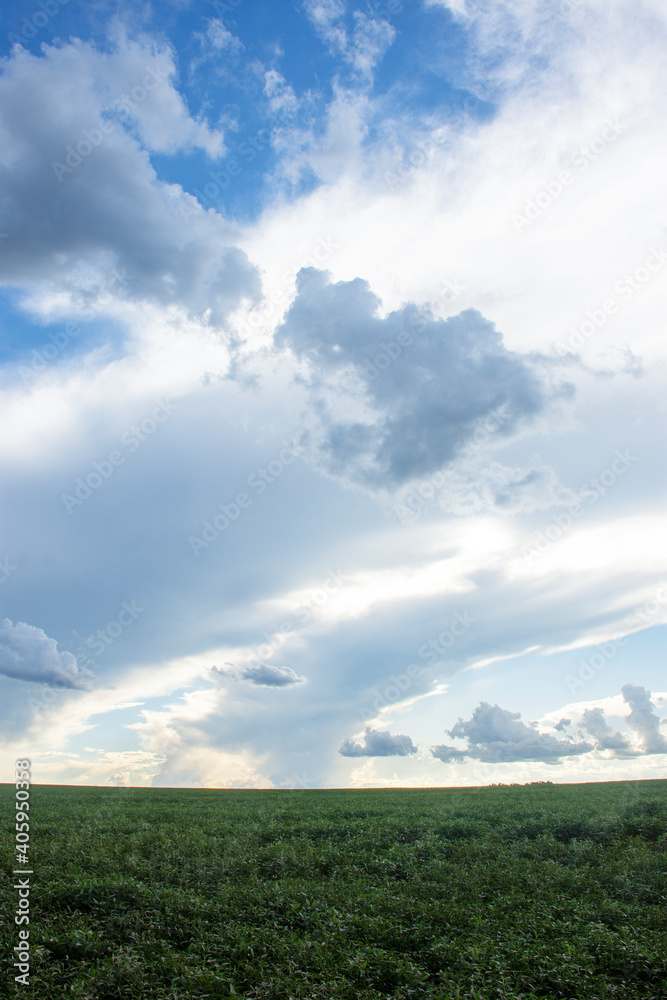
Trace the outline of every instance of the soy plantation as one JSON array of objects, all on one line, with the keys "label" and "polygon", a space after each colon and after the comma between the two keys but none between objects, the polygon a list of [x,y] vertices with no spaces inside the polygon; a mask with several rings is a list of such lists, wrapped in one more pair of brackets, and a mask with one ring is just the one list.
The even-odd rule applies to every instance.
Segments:
[{"label": "soy plantation", "polygon": [[15,985],[16,909],[13,786],[0,786],[3,812],[2,862],[4,867],[1,995],[50,1000],[201,1000],[215,998],[254,1000],[408,1000],[658,1000],[667,996],[667,780],[573,785],[538,784],[473,788],[266,791],[32,786],[30,794],[30,986]]}]

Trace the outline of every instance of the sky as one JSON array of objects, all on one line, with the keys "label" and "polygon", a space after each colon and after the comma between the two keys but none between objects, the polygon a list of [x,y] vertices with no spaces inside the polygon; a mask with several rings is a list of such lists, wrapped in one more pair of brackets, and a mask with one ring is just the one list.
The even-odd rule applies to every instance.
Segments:
[{"label": "sky", "polygon": [[414,787],[664,778],[667,753],[664,315],[666,302],[667,11],[662,0],[166,0],[161,4],[8,1],[0,14],[0,349],[2,528],[0,543],[0,781],[13,781],[13,760],[29,757],[34,783],[241,788]]}]

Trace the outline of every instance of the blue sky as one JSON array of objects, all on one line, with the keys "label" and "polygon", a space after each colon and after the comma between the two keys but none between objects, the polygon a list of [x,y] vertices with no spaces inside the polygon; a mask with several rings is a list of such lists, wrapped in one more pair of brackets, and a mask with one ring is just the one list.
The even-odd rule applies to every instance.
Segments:
[{"label": "blue sky", "polygon": [[31,757],[34,780],[59,783],[254,787],[429,786],[543,780],[564,782],[662,776],[667,752],[664,669],[666,613],[663,326],[667,248],[661,157],[665,144],[665,13],[658,1],[406,0],[363,4],[337,0],[276,4],[247,0],[87,7],[48,1],[4,6],[1,27],[0,388],[3,397],[0,676],[7,781],[14,757]]}]

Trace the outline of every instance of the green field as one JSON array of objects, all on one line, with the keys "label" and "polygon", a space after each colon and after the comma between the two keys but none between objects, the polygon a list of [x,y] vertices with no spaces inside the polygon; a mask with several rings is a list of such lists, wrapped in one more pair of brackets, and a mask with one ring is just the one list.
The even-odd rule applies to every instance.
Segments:
[{"label": "green field", "polygon": [[31,788],[31,985],[15,986],[12,951],[16,943],[14,878],[14,786],[1,785],[3,889],[2,995],[52,999],[171,998],[308,998],[314,1000],[401,998],[521,1000],[667,998],[667,780],[576,785],[536,785],[459,789],[284,791],[191,790],[37,786]]}]

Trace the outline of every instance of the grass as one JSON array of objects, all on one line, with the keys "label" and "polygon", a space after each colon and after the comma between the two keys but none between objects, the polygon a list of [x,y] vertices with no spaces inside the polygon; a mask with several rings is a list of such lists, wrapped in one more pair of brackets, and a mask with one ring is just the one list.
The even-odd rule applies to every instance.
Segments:
[{"label": "grass", "polygon": [[667,997],[667,929],[666,912],[667,780],[576,785],[537,785],[458,789],[292,791],[195,790],[33,786],[31,790],[31,986],[14,986],[11,952],[18,939],[14,923],[13,786],[0,786],[4,814],[1,858],[6,877],[3,884],[2,995],[93,1000],[240,998],[247,1000],[379,1000],[383,998],[419,998],[425,1000],[656,1000]]}]

